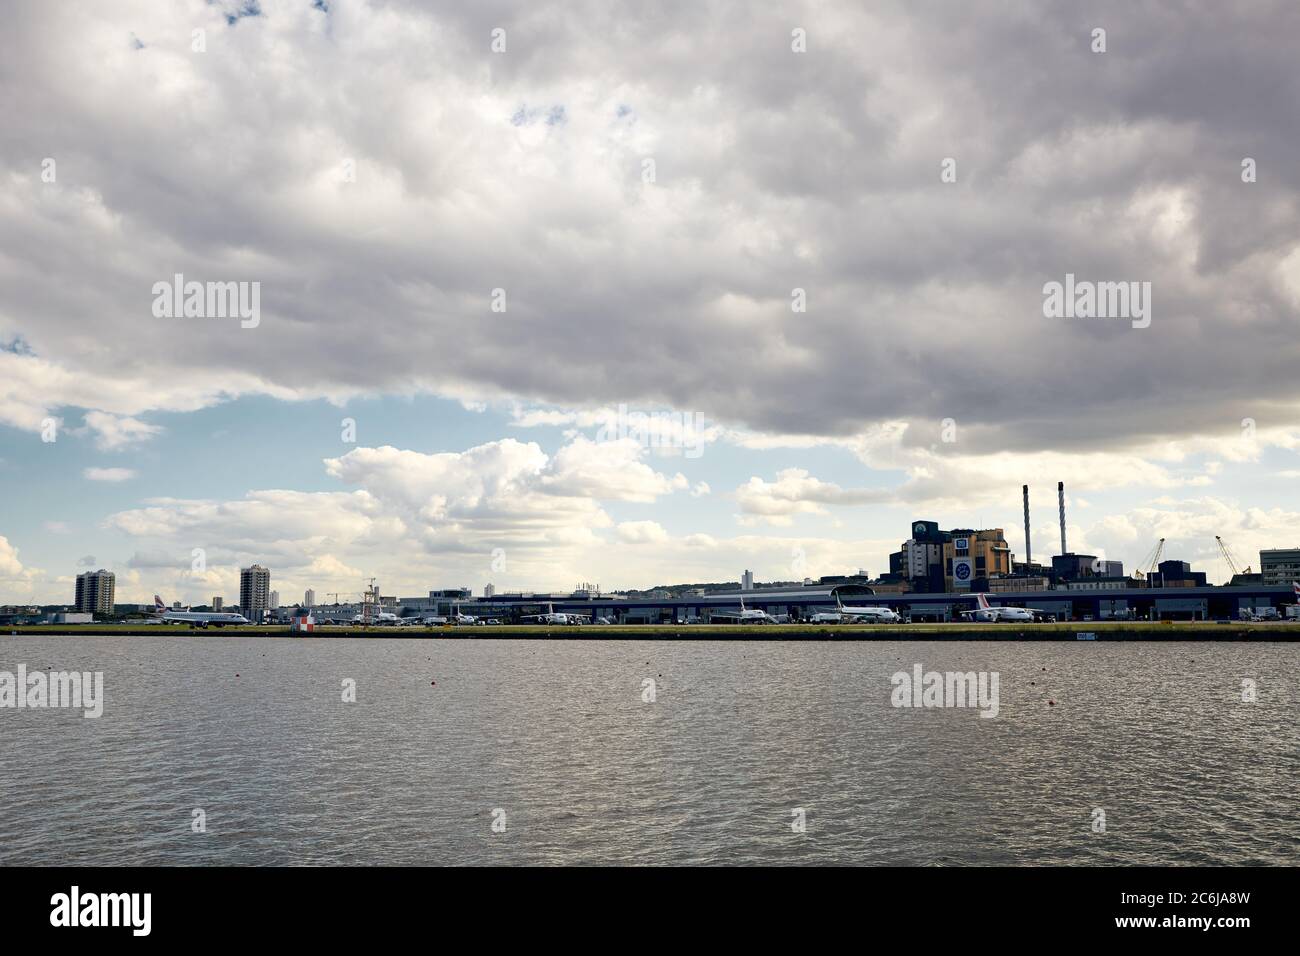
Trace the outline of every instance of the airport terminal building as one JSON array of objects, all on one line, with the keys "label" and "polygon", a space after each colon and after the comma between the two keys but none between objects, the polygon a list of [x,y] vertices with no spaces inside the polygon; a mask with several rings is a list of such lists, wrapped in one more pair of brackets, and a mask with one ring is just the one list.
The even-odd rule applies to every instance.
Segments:
[{"label": "airport terminal building", "polygon": [[[719,620],[733,620],[743,601],[746,610],[762,610],[777,620],[808,621],[815,613],[835,611],[838,602],[845,605],[887,607],[900,613],[906,620],[944,622],[960,620],[962,612],[975,609],[976,593],[879,593],[868,584],[815,584],[714,592],[675,597],[608,595],[585,592],[566,594],[497,594],[475,598],[460,590],[454,599],[440,596],[449,592],[431,592],[429,599],[402,599],[399,603],[403,616],[427,613],[450,614],[454,605],[462,613],[509,623],[550,610],[618,624],[707,624]],[[1120,587],[1107,582],[1101,587],[1073,586],[1067,589],[989,592],[990,603],[1037,609],[1058,620],[1236,620],[1249,613],[1294,602],[1290,585],[1258,585],[1246,587]]]}]

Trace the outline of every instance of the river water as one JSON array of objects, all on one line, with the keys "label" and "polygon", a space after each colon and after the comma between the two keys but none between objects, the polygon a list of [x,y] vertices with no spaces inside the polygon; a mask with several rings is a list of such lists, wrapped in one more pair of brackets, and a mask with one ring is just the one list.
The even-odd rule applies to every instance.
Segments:
[{"label": "river water", "polygon": [[[268,639],[212,635],[131,637],[0,636],[0,671],[103,671],[103,715],[89,720],[76,710],[0,708],[0,864],[853,864],[960,865],[1040,864],[1295,864],[1300,858],[1300,737],[1297,733],[1300,676],[1295,645],[1242,643],[776,642],[424,639]],[[998,674],[998,716],[987,719],[974,707],[894,707],[891,674],[925,670]]]}]

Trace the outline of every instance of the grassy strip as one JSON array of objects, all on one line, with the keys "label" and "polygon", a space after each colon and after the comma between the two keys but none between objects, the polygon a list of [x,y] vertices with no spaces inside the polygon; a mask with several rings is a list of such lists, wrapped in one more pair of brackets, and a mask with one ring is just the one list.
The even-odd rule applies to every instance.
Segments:
[{"label": "grassy strip", "polygon": [[[566,627],[547,625],[515,625],[444,627],[392,627],[318,626],[315,637],[416,637],[477,638],[544,637],[562,639],[718,639],[751,638],[775,640],[800,638],[849,639],[1077,640],[1077,634],[1095,634],[1098,640],[1300,640],[1300,624],[1288,623],[1122,622],[1059,622],[1039,624],[973,624],[969,623],[845,625],[589,625]],[[95,624],[14,626],[0,628],[0,635],[9,634],[150,636],[183,634],[249,636],[290,636],[288,626],[230,626],[197,630],[184,625]]]}]

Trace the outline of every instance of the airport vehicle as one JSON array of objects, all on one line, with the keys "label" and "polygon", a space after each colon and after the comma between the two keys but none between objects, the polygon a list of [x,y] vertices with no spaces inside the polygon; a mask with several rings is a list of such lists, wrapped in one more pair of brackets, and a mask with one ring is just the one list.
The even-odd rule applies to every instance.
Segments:
[{"label": "airport vehicle", "polygon": [[520,618],[521,621],[554,625],[578,625],[582,623],[580,615],[554,611],[553,604],[547,603],[548,610],[545,614],[525,615]]},{"label": "airport vehicle", "polygon": [[431,626],[435,623],[445,623],[445,619],[415,616],[409,616],[405,617],[399,617],[395,624],[400,627],[412,627]]},{"label": "airport vehicle", "polygon": [[220,627],[227,625],[246,625],[250,623],[243,615],[229,612],[192,612],[188,608],[181,610],[173,610],[166,608],[160,596],[156,594],[154,599],[155,609],[155,620],[164,623],[185,623],[195,627],[206,628],[210,626]]},{"label": "airport vehicle", "polygon": [[993,607],[989,603],[985,593],[976,593],[977,607],[972,611],[960,612],[962,617],[972,620],[984,622],[1019,622],[1030,623],[1036,620],[1033,611],[1022,607],[1002,606]]}]

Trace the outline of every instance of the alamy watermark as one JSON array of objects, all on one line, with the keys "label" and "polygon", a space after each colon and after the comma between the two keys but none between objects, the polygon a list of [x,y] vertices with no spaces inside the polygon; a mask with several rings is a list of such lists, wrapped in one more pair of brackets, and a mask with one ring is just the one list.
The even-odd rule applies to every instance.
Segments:
[{"label": "alamy watermark", "polygon": [[153,299],[152,314],[158,318],[241,318],[241,328],[256,328],[260,323],[260,281],[186,282],[182,273],[176,273],[171,282],[159,281],[152,286]]},{"label": "alamy watermark", "polygon": [[18,664],[17,673],[0,670],[0,708],[32,709],[62,708],[83,710],[83,717],[91,719],[99,718],[103,712],[103,672],[28,672],[25,664]]},{"label": "alamy watermark", "polygon": [[117,927],[130,928],[134,937],[150,936],[151,929],[152,893],[83,893],[77,885],[73,885],[68,893],[56,893],[51,898],[50,926],[58,928],[97,927]]},{"label": "alamy watermark", "polygon": [[895,672],[890,678],[894,688],[891,694],[891,705],[896,708],[959,708],[978,707],[982,718],[993,718],[999,714],[999,690],[1000,676],[998,672],[925,672],[922,664],[917,663],[910,674],[904,671]]},{"label": "alamy watermark", "polygon": [[1145,329],[1151,325],[1151,281],[1094,282],[1085,280],[1076,282],[1074,273],[1067,273],[1064,282],[1050,281],[1043,285],[1043,315],[1048,318],[1113,318],[1130,319],[1134,328]]},{"label": "alamy watermark", "polygon": [[626,403],[620,403],[616,410],[607,412],[595,438],[596,442],[604,442],[631,439],[644,447],[663,451],[681,450],[684,457],[693,459],[701,457],[706,439],[707,420],[697,412],[655,411],[649,412],[630,410]]}]

